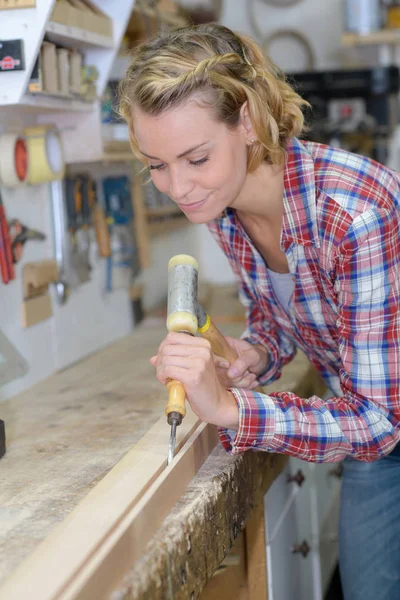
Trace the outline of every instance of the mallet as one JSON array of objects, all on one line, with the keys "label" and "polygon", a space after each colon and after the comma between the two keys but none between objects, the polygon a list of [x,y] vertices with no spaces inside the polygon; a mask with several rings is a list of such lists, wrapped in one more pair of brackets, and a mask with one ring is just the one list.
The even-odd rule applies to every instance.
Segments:
[{"label": "mallet", "polygon": [[[197,299],[198,291],[198,263],[194,258],[188,255],[176,255],[170,259],[168,267],[168,306],[167,327],[168,331],[181,332],[194,336],[197,331],[210,342],[213,352],[224,358],[231,364],[236,360],[237,355],[211,320],[209,316],[198,303]],[[180,382],[170,379],[167,383],[169,395],[168,403],[165,412],[168,422],[171,426],[171,433],[168,456],[168,465],[172,460],[174,456],[176,440],[176,429],[181,423],[186,413],[185,401],[186,397],[184,386]]]}]

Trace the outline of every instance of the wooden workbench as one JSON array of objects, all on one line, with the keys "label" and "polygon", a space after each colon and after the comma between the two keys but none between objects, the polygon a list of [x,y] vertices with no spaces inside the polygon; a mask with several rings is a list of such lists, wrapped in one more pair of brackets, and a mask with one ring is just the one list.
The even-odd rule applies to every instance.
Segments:
[{"label": "wooden workbench", "polygon": [[[162,415],[166,400],[165,389],[156,379],[149,361],[165,334],[165,319],[140,325],[134,333],[0,405],[0,416],[6,423],[7,453],[0,462],[1,489],[0,496],[0,584],[76,506],[87,493],[127,452]],[[130,598],[196,598],[215,569],[225,556],[251,512],[282,467],[284,457],[249,452],[237,457],[230,457],[219,446],[211,455],[148,547],[148,551],[139,564],[135,565],[115,599]],[[285,370],[281,379],[272,389],[295,390],[305,395],[315,391],[316,381],[304,356],[300,354]],[[225,334],[239,336],[244,326],[239,323],[220,325]]]}]

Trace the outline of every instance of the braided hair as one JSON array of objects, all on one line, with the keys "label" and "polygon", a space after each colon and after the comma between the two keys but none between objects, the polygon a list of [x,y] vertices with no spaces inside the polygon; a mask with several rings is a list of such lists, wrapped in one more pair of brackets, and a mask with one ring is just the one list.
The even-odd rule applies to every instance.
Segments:
[{"label": "braided hair", "polygon": [[224,26],[210,23],[196,26],[161,31],[150,40],[135,48],[130,65],[124,78],[119,85],[119,114],[128,122],[132,150],[145,163],[145,157],[140,154],[135,136],[132,115],[134,106],[150,115],[157,116],[188,101],[193,95],[212,110],[215,118],[230,128],[235,128],[239,123],[241,106],[247,101],[249,114],[258,140],[250,146],[248,152],[248,171],[254,171],[264,159],[273,164],[283,164],[285,157],[285,147],[290,137],[300,135],[305,126],[302,107],[308,105],[291,87],[278,67],[268,58],[263,55],[261,50],[251,38],[237,34]]}]

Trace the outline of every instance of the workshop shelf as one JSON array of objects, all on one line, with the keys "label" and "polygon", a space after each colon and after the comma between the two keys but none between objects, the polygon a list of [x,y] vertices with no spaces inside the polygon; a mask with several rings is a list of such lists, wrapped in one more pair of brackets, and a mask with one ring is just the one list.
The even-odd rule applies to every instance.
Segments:
[{"label": "workshop shelf", "polygon": [[385,29],[367,34],[345,33],[342,37],[342,45],[347,47],[360,46],[365,46],[385,44],[392,45],[400,43],[400,29]]},{"label": "workshop shelf", "polygon": [[26,112],[36,112],[40,113],[45,112],[57,112],[61,111],[86,112],[93,110],[93,102],[90,102],[75,98],[59,94],[52,95],[40,92],[36,93],[30,93],[23,96],[19,104],[19,109]]},{"label": "workshop shelf", "polygon": [[112,48],[114,43],[112,38],[92,32],[80,28],[68,26],[57,22],[49,21],[46,27],[46,37],[52,42],[73,49],[79,49],[83,47],[89,47]]}]

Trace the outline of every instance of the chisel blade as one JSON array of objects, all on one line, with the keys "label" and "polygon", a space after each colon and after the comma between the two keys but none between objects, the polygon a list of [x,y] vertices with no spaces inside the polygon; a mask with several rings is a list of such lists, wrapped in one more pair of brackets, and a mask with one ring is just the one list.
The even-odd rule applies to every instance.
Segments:
[{"label": "chisel blade", "polygon": [[174,419],[171,424],[171,432],[169,444],[168,459],[168,465],[170,465],[174,457],[175,452],[176,438],[176,433],[177,423]]}]

